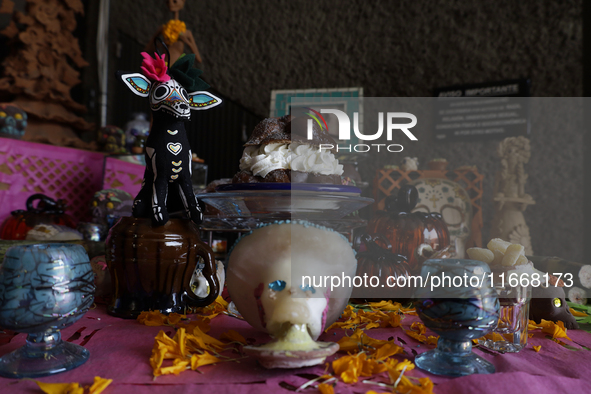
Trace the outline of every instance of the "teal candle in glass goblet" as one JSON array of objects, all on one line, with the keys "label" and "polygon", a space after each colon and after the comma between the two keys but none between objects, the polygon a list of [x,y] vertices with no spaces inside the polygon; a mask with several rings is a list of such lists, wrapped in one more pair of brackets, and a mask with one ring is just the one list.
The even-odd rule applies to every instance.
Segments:
[{"label": "teal candle in glass goblet", "polygon": [[61,340],[60,330],[72,324],[82,317],[92,304],[94,299],[94,278],[88,256],[81,245],[67,244],[40,244],[11,247],[6,253],[3,264],[0,268],[0,326],[7,329],[28,334],[25,346],[0,358],[0,376],[16,378],[45,376],[73,369],[82,364],[88,359],[89,353],[84,347]]},{"label": "teal candle in glass goblet", "polygon": [[428,280],[425,286],[415,290],[415,306],[418,314],[425,326],[440,335],[436,349],[418,355],[415,359],[416,366],[434,374],[452,376],[462,376],[477,373],[495,373],[495,368],[491,363],[472,353],[472,339],[480,338],[493,330],[498,322],[499,304],[495,292],[490,283],[490,267],[485,263],[473,260],[451,259],[434,259],[423,262],[421,274],[424,280]]}]

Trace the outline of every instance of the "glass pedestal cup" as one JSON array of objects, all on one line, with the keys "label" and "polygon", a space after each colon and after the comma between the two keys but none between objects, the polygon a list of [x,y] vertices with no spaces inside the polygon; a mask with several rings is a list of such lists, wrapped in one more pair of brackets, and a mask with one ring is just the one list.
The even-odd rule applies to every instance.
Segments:
[{"label": "glass pedestal cup", "polygon": [[529,308],[532,292],[532,262],[520,266],[500,267],[490,267],[493,274],[493,283],[500,305],[499,318],[497,326],[492,332],[479,340],[479,346],[502,353],[513,353],[518,352],[526,346],[528,337]]}]

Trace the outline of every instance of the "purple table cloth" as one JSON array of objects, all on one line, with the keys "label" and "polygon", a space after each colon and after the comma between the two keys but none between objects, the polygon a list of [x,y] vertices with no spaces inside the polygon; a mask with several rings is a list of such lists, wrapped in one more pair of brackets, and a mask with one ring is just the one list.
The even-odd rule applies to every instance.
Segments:
[{"label": "purple table cloth", "polygon": [[[91,355],[89,361],[77,369],[56,375],[37,379],[44,382],[78,382],[83,386],[92,384],[94,376],[113,379],[113,383],[105,390],[104,394],[125,393],[231,393],[236,394],[257,393],[290,393],[290,387],[298,387],[310,380],[325,373],[325,365],[300,369],[268,370],[261,367],[253,359],[244,358],[236,362],[228,362],[201,367],[203,374],[188,370],[177,376],[167,375],[154,379],[149,360],[156,335],[161,329],[174,336],[174,327],[147,327],[134,320],[119,319],[108,315],[103,305],[85,315],[80,321],[62,332],[62,339],[87,347]],[[580,330],[569,330],[568,335],[572,340],[561,339],[570,346],[565,347],[549,339],[537,329],[525,349],[516,354],[496,354],[475,348],[474,352],[495,364],[497,372],[491,375],[475,375],[457,378],[440,377],[416,369],[406,372],[408,376],[431,378],[435,384],[434,393],[542,393],[591,392],[591,350],[591,334]],[[413,361],[415,355],[434,348],[433,345],[422,344],[404,333],[418,317],[406,315],[401,328],[373,329],[367,331],[368,335],[379,340],[391,338],[405,349],[406,354],[394,356],[399,360],[408,359]],[[220,314],[212,320],[209,335],[218,338],[224,332],[232,329],[260,344],[270,339],[266,334],[257,332],[244,321]],[[0,378],[0,393],[41,393],[40,389],[33,381]],[[364,393],[370,390],[387,391],[376,386],[360,383],[349,385],[339,381],[335,388],[335,393]],[[4,334],[0,352],[2,356],[25,344],[25,334],[12,335]],[[337,341],[346,333],[340,329],[335,329],[321,335],[320,341]],[[534,352],[532,345],[542,345],[541,352]],[[308,388],[302,392],[319,392],[314,388]],[[366,379],[378,380],[375,376],[371,378],[360,377],[360,382]],[[328,361],[344,355],[339,352]]]}]

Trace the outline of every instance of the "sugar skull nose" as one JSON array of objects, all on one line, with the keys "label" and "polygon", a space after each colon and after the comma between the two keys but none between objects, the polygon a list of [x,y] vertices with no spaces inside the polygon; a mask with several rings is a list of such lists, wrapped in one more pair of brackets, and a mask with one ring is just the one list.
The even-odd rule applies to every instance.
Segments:
[{"label": "sugar skull nose", "polygon": [[180,104],[180,108],[183,110],[185,110],[189,108],[187,104]]}]

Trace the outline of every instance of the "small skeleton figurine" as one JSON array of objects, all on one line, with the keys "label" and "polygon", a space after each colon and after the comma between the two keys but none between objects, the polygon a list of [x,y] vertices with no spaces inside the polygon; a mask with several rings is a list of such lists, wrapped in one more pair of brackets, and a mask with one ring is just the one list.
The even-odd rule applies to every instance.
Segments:
[{"label": "small skeleton figurine", "polygon": [[529,198],[525,193],[525,185],[527,178],[527,174],[525,173],[524,166],[529,160],[531,155],[530,150],[530,144],[528,138],[522,137],[515,137],[507,138],[500,143],[497,150],[498,155],[501,159],[501,170],[497,175],[495,181],[495,193],[507,197]]},{"label": "small skeleton figurine", "polygon": [[133,217],[151,217],[154,225],[159,226],[166,224],[169,218],[167,207],[168,191],[172,190],[179,193],[189,219],[198,224],[202,219],[202,214],[194,194],[191,181],[191,163],[192,155],[185,128],[185,122],[190,119],[191,110],[202,110],[211,108],[220,104],[221,99],[205,91],[209,86],[199,78],[201,71],[192,67],[195,55],[184,55],[169,69],[165,62],[165,54],[155,54],[155,59],[144,52],[142,70],[144,74],[134,73],[120,75],[124,83],[137,95],[149,98],[153,116],[152,126],[146,144],[146,167],[141,191],[135,199],[133,209]]},{"label": "small skeleton figurine", "polygon": [[525,136],[505,138],[498,146],[497,153],[501,160],[501,169],[496,174],[493,200],[496,211],[492,222],[491,233],[491,238],[499,238],[523,245],[527,255],[533,255],[530,233],[522,212],[529,206],[536,203],[530,195],[525,193],[525,184],[528,176],[525,171],[524,165],[529,161],[531,154],[529,141]]},{"label": "small skeleton figurine", "polygon": [[196,62],[201,64],[202,60],[191,30],[186,30],[186,24],[179,20],[179,11],[183,9],[186,0],[166,0],[167,8],[174,13],[173,19],[160,27],[144,49],[148,53],[153,53],[156,47],[152,44],[156,38],[162,36],[170,51],[169,64],[174,64],[176,61],[184,52],[186,44],[195,56]]}]

